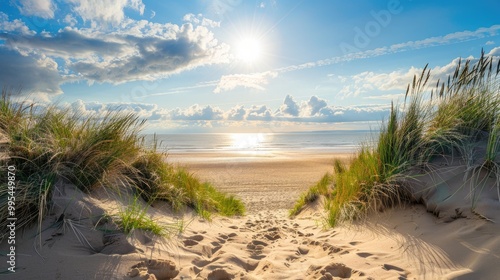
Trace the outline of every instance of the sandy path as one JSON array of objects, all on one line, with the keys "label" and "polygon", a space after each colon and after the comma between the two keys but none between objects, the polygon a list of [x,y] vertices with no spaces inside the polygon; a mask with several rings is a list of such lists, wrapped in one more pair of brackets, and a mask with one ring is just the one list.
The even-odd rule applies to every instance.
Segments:
[{"label": "sandy path", "polygon": [[169,161],[178,163],[185,166],[203,180],[209,181],[222,191],[237,195],[243,200],[249,213],[265,210],[290,209],[300,194],[318,181],[326,172],[332,172],[332,162],[334,158],[348,158],[351,154],[318,154],[297,152],[289,154],[269,156],[237,154],[179,154],[169,155]]},{"label": "sandy path", "polygon": [[[37,236],[35,227],[24,234],[19,233],[16,243],[16,273],[2,275],[6,279],[117,279],[137,280],[174,279],[207,279],[211,280],[242,279],[323,279],[498,279],[500,256],[500,225],[492,219],[499,217],[500,204],[494,195],[485,195],[487,210],[476,208],[488,218],[480,218],[470,210],[464,201],[456,201],[462,212],[457,216],[446,216],[447,211],[440,208],[441,217],[429,214],[439,208],[426,209],[424,205],[409,205],[404,209],[392,209],[372,215],[368,221],[326,229],[322,225],[323,211],[317,202],[292,220],[286,213],[299,194],[317,181],[326,172],[331,170],[332,155],[311,154],[267,156],[197,154],[199,155],[171,155],[169,160],[188,166],[189,170],[221,189],[241,197],[247,205],[249,212],[246,216],[233,218],[217,217],[210,223],[188,213],[183,216],[186,227],[182,234],[166,240],[140,230],[128,235],[122,233],[96,230],[94,226],[101,213],[112,213],[113,205],[126,205],[129,199],[105,196],[106,192],[91,196],[82,193],[73,186],[62,186],[65,192],[55,192],[54,203],[58,205],[42,224],[47,229]],[[160,223],[168,224],[176,219],[164,202],[148,209],[148,215]],[[445,186],[458,184],[455,173],[441,173]],[[57,229],[51,226],[65,210],[65,226]],[[424,194],[430,201],[445,190],[441,188]],[[78,225],[79,237],[69,228],[69,224]],[[0,247],[0,252],[9,252],[5,241]],[[0,263],[6,264],[7,256],[0,253]],[[79,240],[83,235],[92,248]],[[103,226],[114,226],[105,222]]]}]

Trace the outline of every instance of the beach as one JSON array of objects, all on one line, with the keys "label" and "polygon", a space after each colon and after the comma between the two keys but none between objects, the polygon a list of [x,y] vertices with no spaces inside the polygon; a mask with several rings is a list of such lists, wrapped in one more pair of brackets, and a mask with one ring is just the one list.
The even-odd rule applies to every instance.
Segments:
[{"label": "beach", "polygon": [[[191,212],[173,213],[165,203],[155,203],[148,213],[166,224],[182,220],[184,224],[183,232],[167,239],[139,230],[127,235],[123,234],[107,235],[92,228],[93,223],[89,221],[89,228],[80,230],[95,251],[90,250],[69,228],[58,229],[49,227],[58,216],[54,213],[45,220],[42,227],[46,229],[38,236],[34,228],[18,238],[16,274],[5,275],[7,279],[402,279],[494,279],[500,257],[499,225],[464,211],[462,216],[451,221],[434,216],[422,205],[407,205],[371,215],[369,219],[332,228],[325,228],[323,221],[325,214],[320,200],[309,206],[295,218],[288,218],[288,211],[300,193],[316,182],[325,172],[331,171],[331,160],[335,157],[349,159],[349,152],[335,155],[292,153],[280,156],[239,154],[169,154],[168,161],[184,166],[202,179],[210,181],[221,189],[242,199],[247,206],[247,215],[240,217],[215,217],[209,222]],[[90,196],[80,192],[70,185],[60,185],[64,193],[54,196],[55,204],[72,201],[66,210],[66,217],[79,217],[80,221],[95,218],[96,213],[111,212],[121,203],[126,203],[126,199],[100,192]]]},{"label": "beach", "polygon": [[317,182],[327,172],[333,173],[332,163],[334,158],[347,159],[353,155],[346,151],[337,154],[312,152],[261,153],[248,151],[244,153],[177,153],[169,154],[168,160],[172,162],[188,168],[188,170],[203,180],[213,183],[220,190],[235,195],[243,200],[249,213],[253,213],[264,210],[291,209],[299,195]]}]

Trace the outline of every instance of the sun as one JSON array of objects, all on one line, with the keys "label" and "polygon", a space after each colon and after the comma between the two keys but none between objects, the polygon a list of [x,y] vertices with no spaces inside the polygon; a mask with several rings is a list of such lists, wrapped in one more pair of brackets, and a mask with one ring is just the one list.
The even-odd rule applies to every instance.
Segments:
[{"label": "sun", "polygon": [[261,59],[263,50],[262,42],[258,38],[254,37],[245,37],[240,40],[236,45],[235,55],[238,60],[243,62],[247,64],[253,64],[257,62]]}]

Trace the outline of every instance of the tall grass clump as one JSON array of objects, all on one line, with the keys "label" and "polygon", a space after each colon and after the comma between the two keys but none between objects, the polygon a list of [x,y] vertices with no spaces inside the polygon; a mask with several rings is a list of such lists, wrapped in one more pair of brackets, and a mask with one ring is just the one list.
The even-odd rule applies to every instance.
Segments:
[{"label": "tall grass clump", "polygon": [[[244,213],[244,207],[240,200],[221,193],[207,183],[202,183],[185,169],[175,167],[165,162],[164,156],[155,149],[149,150],[144,147],[144,137],[140,135],[144,122],[135,115],[117,110],[104,114],[85,115],[67,108],[61,108],[56,105],[44,106],[28,102],[13,102],[12,91],[4,88],[0,102],[0,172],[6,175],[8,170],[15,170],[16,227],[20,229],[35,222],[40,223],[50,208],[52,195],[56,183],[61,180],[72,183],[84,192],[91,192],[98,188],[115,191],[124,187],[138,190],[143,198],[150,203],[157,199],[167,200],[175,210],[185,206],[192,207],[207,217],[212,212],[217,212],[223,215],[238,215]],[[6,227],[8,214],[9,186],[8,176],[0,176],[0,227]],[[0,241],[6,236],[2,233]]]},{"label": "tall grass clump", "polygon": [[[496,178],[496,187],[500,201],[500,145],[499,138],[500,100],[498,75],[500,71],[500,62],[486,56],[483,51],[475,63],[470,60],[458,62],[454,72],[443,82],[437,80],[435,88],[428,86],[432,77],[426,65],[420,75],[413,78],[406,91],[404,102],[400,105],[391,104],[390,116],[382,125],[377,144],[373,146],[364,145],[347,167],[338,163],[334,165],[335,171],[326,204],[327,215],[326,222],[329,226],[334,226],[340,221],[349,221],[405,201],[412,201],[412,195],[407,186],[409,180],[418,180],[410,175],[409,170],[416,166],[426,167],[437,157],[449,157],[461,159],[467,162],[473,194],[483,188],[480,184],[485,181],[484,171],[491,177]],[[484,150],[477,148],[483,141],[487,143]]]},{"label": "tall grass clump", "polygon": [[215,212],[225,216],[244,215],[245,208],[242,202],[233,196],[222,193],[218,191],[209,183],[203,183],[184,168],[180,167],[175,167],[165,161],[165,155],[154,150],[143,153],[132,165],[136,171],[135,176],[132,176],[138,191],[145,200],[150,202],[159,201],[165,201],[169,203],[174,210],[180,210],[186,206],[190,207],[203,217],[210,218],[210,212]]}]

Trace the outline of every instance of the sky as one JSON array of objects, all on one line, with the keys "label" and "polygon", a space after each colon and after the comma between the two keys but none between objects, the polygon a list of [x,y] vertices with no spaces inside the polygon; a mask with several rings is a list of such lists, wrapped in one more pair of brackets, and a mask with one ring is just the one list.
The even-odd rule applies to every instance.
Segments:
[{"label": "sky", "polygon": [[500,57],[500,3],[496,0],[462,1],[403,0],[349,1],[262,0],[258,1],[232,0],[172,0],[166,1],[136,0],[10,0],[0,3],[0,85],[20,94],[16,98],[46,104],[54,103],[85,115],[94,116],[110,111],[134,112],[147,121],[146,131],[159,133],[212,132],[273,132],[351,129],[367,129],[387,117],[391,102],[401,102],[408,83],[428,64],[434,81],[451,73],[460,59],[476,59],[483,49],[486,54]]}]

